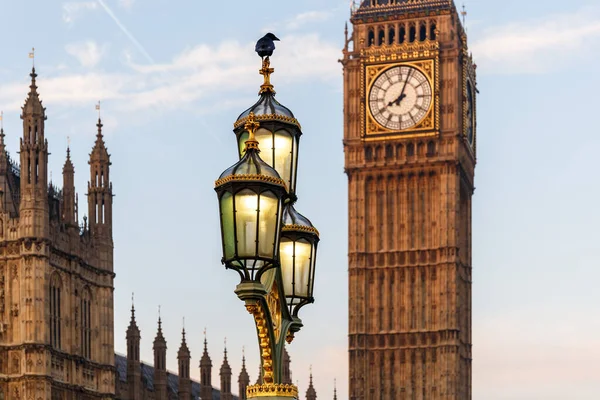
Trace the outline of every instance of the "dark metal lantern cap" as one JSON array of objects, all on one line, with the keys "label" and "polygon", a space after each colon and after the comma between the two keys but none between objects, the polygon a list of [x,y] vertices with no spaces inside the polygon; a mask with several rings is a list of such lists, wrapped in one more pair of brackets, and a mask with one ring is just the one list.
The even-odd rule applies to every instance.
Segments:
[{"label": "dark metal lantern cap", "polygon": [[289,203],[284,207],[282,219],[283,224],[282,231],[300,231],[314,234],[318,239],[319,235],[318,230],[314,227],[310,220],[298,212],[293,206],[293,204]]}]

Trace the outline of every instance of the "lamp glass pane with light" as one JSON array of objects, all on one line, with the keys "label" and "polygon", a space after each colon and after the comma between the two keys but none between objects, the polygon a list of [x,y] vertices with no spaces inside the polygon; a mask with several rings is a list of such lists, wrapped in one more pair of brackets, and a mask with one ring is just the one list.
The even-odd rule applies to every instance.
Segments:
[{"label": "lamp glass pane with light", "polygon": [[263,271],[277,265],[282,211],[282,199],[286,192],[285,182],[280,178],[278,173],[259,157],[258,144],[252,135],[247,142],[245,155],[240,161],[222,173],[215,186],[219,198],[223,253],[222,262],[229,268],[233,268],[239,272],[243,280],[258,280]]},{"label": "lamp glass pane with light", "polygon": [[314,284],[317,246],[319,239],[319,234],[310,221],[295,210],[292,204],[287,204],[284,210],[282,231],[280,243],[280,263],[284,290],[287,304],[292,315],[296,317],[301,307],[314,301]]},{"label": "lamp glass pane with light", "polygon": [[[256,133],[256,138],[259,143],[259,147],[261,152],[261,158],[268,164],[278,172],[292,193],[295,192],[297,168],[297,158],[299,135],[290,133],[296,129],[275,129],[272,131],[265,128],[259,128]],[[241,158],[245,151],[245,141],[248,137],[248,131],[243,131],[238,138],[238,145]]]}]

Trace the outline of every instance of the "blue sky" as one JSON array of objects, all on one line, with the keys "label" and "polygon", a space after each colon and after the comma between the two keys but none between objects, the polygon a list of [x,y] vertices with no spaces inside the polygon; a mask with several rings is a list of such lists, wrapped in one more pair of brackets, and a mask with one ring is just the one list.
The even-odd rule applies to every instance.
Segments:
[{"label": "blue sky", "polygon": [[[8,148],[15,157],[20,131],[19,108],[26,96],[31,63],[26,54],[35,46],[39,91],[49,114],[46,129],[54,181],[60,181],[68,135],[71,139],[81,210],[86,210],[87,158],[95,137],[96,102],[101,99],[106,141],[113,160],[115,264],[115,343],[117,351],[124,352],[131,297],[135,293],[138,322],[142,332],[142,359],[151,362],[158,308],[161,304],[170,369],[176,370],[176,355],[184,316],[195,378],[206,326],[213,365],[213,384],[217,386],[225,336],[236,377],[245,345],[251,379],[256,380],[258,357],[253,321],[233,292],[238,275],[221,267],[216,198],[212,185],[221,172],[236,161],[236,150],[232,126],[238,114],[254,102],[261,81],[259,60],[253,51],[254,41],[270,29],[282,39],[272,62],[277,99],[293,110],[303,127],[298,181],[299,208],[321,231],[315,303],[301,312],[305,325],[290,348],[293,376],[305,393],[311,363],[319,398],[332,398],[333,380],[337,377],[340,399],[347,398],[347,232],[346,178],[343,172],[341,58],[344,23],[349,15],[349,1],[319,0],[264,2],[259,12],[257,3],[238,0],[228,2],[147,0],[24,1],[4,3],[0,35],[3,39],[0,73],[0,100]],[[473,288],[474,398],[490,400],[597,399],[600,394],[597,361],[600,357],[598,226],[600,143],[595,118],[599,92],[600,8],[596,1],[472,1],[467,2],[470,47],[478,65],[478,161],[473,209],[474,281]]]}]

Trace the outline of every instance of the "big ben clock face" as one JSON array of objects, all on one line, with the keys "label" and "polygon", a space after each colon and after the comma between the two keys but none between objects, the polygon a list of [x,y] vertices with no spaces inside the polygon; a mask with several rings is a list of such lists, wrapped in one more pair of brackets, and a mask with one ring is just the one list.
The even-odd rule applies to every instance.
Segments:
[{"label": "big ben clock face", "polygon": [[427,115],[432,105],[432,88],[429,79],[418,69],[411,66],[395,66],[381,72],[371,86],[368,98],[368,104],[372,116],[379,125],[386,129],[396,131],[409,129],[418,125]]},{"label": "big ben clock face", "polygon": [[467,81],[466,112],[466,119],[465,134],[470,145],[473,146],[474,138],[475,121],[474,108],[474,99],[473,88],[470,80]]}]

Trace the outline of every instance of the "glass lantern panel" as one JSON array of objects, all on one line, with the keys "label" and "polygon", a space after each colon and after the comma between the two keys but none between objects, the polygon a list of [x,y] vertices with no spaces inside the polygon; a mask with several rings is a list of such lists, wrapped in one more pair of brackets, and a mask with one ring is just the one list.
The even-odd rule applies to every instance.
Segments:
[{"label": "glass lantern panel", "polygon": [[255,133],[255,137],[259,144],[260,156],[263,161],[269,165],[273,167],[273,133],[267,129],[263,128],[259,128]]},{"label": "glass lantern panel", "polygon": [[293,136],[285,130],[280,130],[274,133],[274,163],[273,168],[279,173],[281,178],[285,180],[288,188],[292,189],[292,164],[293,160],[292,155]]},{"label": "glass lantern panel", "polygon": [[256,138],[259,143],[260,153],[261,159],[274,168],[290,188],[292,179],[291,175],[292,165],[292,149],[293,137],[287,130],[280,130],[274,133],[266,129],[262,128],[256,132]]},{"label": "glass lantern panel", "polygon": [[293,296],[294,294],[293,278],[294,260],[294,241],[284,236],[282,236],[280,243],[280,262],[284,292],[286,296]]},{"label": "glass lantern panel", "polygon": [[309,285],[310,271],[312,255],[312,246],[306,239],[300,239],[295,242],[295,249],[294,253],[295,259],[295,291],[297,296],[308,297]]},{"label": "glass lantern panel", "polygon": [[[304,239],[294,241],[286,237],[282,237],[280,244],[280,260],[284,289],[286,296],[301,297],[308,297],[310,271],[312,255],[312,245]],[[295,300],[293,304],[298,304]]]},{"label": "glass lantern panel", "polygon": [[290,190],[295,189],[297,173],[298,155],[298,149],[299,143],[298,139],[297,139],[292,142],[293,147],[292,148],[292,152],[291,156],[290,165],[291,171],[295,171],[295,172],[292,177],[291,175]]},{"label": "glass lantern panel", "polygon": [[233,198],[231,192],[226,192],[221,198],[220,202],[221,208],[222,237],[224,249],[224,255],[225,259],[231,259],[235,254],[235,242],[234,221]]},{"label": "glass lantern panel", "polygon": [[238,257],[245,258],[255,257],[256,253],[258,203],[259,196],[253,191],[247,189],[239,192],[235,195],[236,222],[238,253]]},{"label": "glass lantern panel", "polygon": [[244,131],[240,136],[238,140],[239,152],[240,158],[244,155],[245,151],[245,143],[247,140],[249,136],[249,133],[246,131]]},{"label": "glass lantern panel", "polygon": [[268,191],[262,193],[260,197],[260,219],[259,242],[259,255],[263,257],[274,258],[275,254],[275,242],[278,235],[277,231],[279,215],[279,200],[273,192]]}]

